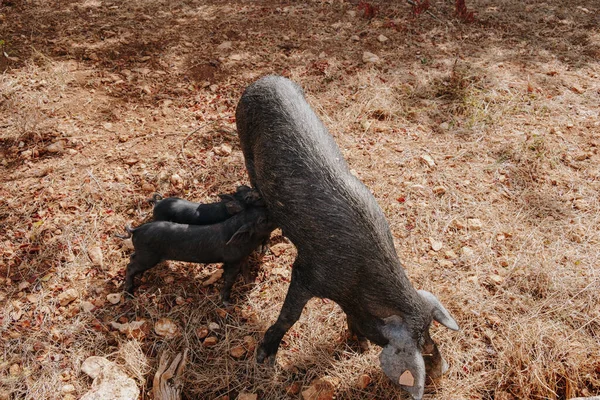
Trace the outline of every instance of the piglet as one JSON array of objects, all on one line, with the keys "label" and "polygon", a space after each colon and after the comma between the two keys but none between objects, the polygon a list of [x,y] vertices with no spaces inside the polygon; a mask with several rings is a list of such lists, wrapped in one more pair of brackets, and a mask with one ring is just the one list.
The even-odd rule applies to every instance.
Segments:
[{"label": "piglet", "polygon": [[260,205],[261,200],[259,194],[248,186],[242,185],[237,188],[235,194],[223,194],[219,195],[222,201],[214,203],[204,204],[192,202],[176,197],[163,198],[157,193],[148,201],[154,205],[153,214],[154,221],[169,221],[179,223],[198,225],[208,225],[221,222],[240,212],[248,205]]},{"label": "piglet", "polygon": [[225,306],[229,304],[230,292],[234,282],[241,269],[246,267],[248,258],[252,251],[269,238],[270,234],[275,227],[268,219],[266,207],[255,207],[251,206],[220,223],[209,225],[196,225],[180,224],[167,221],[155,221],[144,224],[136,228],[126,227],[128,234],[120,237],[125,238],[132,237],[132,242],[135,250],[127,267],[125,281],[125,292],[133,296],[134,278],[164,260],[171,260],[201,263],[223,263],[224,273],[224,285],[221,291],[221,298]]}]

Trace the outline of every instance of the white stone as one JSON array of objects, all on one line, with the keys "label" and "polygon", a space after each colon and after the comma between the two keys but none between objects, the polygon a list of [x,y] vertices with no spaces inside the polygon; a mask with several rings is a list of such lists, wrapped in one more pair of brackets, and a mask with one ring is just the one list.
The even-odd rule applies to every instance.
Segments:
[{"label": "white stone", "polygon": [[75,386],[71,384],[67,384],[62,387],[61,391],[66,394],[75,392],[76,390]]},{"label": "white stone", "polygon": [[73,289],[68,289],[68,290],[59,294],[57,298],[61,306],[65,306],[69,304],[73,301],[78,297],[78,292],[76,289],[72,288]]},{"label": "white stone", "polygon": [[232,151],[232,147],[230,145],[226,144],[222,144],[222,145],[215,147],[213,150],[215,153],[216,154],[220,156],[228,156],[230,155]]},{"label": "white stone", "polygon": [[154,329],[157,334],[166,338],[172,338],[176,337],[179,333],[179,329],[177,325],[170,319],[166,318],[160,318],[155,324]]},{"label": "white stone", "polygon": [[112,362],[103,357],[95,356],[91,356],[84,361],[81,366],[81,371],[88,375],[93,379],[97,377],[102,370],[108,365],[112,364]]},{"label": "white stone", "polygon": [[202,283],[202,286],[206,287],[214,283],[219,280],[222,276],[224,271],[223,269],[216,269],[218,270],[214,271],[208,279]]},{"label": "white stone", "polygon": [[435,162],[433,158],[428,154],[424,154],[420,156],[420,160],[431,168],[432,168],[435,166]]},{"label": "white stone", "polygon": [[31,158],[33,151],[31,150],[25,150],[20,153],[21,157],[27,159]]},{"label": "white stone", "polygon": [[119,293],[111,293],[107,295],[106,298],[108,302],[114,305],[119,303],[121,299],[121,294]]},{"label": "white stone", "polygon": [[82,400],[104,400],[108,399],[115,400],[137,400],[141,392],[133,379],[129,377],[115,364],[107,360],[108,364],[104,364],[104,366],[96,376],[92,384],[92,388],[79,399]]},{"label": "white stone", "polygon": [[467,225],[469,229],[474,230],[481,230],[483,226],[482,222],[478,219],[474,218],[467,220]]},{"label": "white stone", "polygon": [[103,266],[103,254],[101,248],[98,246],[94,246],[90,248],[89,248],[87,253],[89,257],[92,262],[93,266],[97,266],[99,267]]},{"label": "white stone", "polygon": [[380,61],[380,57],[375,54],[370,52],[364,52],[362,58],[363,62],[366,63],[376,63]]},{"label": "white stone", "polygon": [[183,185],[183,180],[179,174],[175,173],[170,178],[170,180],[171,184],[177,187]]},{"label": "white stone", "polygon": [[50,152],[51,153],[59,153],[64,151],[64,144],[62,141],[58,141],[56,142],[51,144],[46,147],[46,151]]},{"label": "white stone", "polygon": [[143,320],[129,322],[125,323],[120,323],[113,321],[110,322],[111,327],[118,330],[123,334],[127,335],[128,337],[137,339],[145,337],[146,334],[142,328],[145,324],[147,320]]},{"label": "white stone", "polygon": [[435,240],[435,239],[430,237],[429,239],[431,246],[432,250],[437,252],[438,251],[443,247],[443,243],[440,241]]},{"label": "white stone", "polygon": [[472,257],[474,254],[474,250],[471,248],[467,246],[463,246],[461,250],[462,250],[462,254],[466,257]]},{"label": "white stone", "polygon": [[218,47],[217,45],[217,50],[224,50],[231,49],[232,47],[232,42],[230,41],[223,41]]},{"label": "white stone", "polygon": [[88,301],[85,301],[81,303],[81,309],[85,312],[90,312],[94,310],[95,306],[94,304]]}]

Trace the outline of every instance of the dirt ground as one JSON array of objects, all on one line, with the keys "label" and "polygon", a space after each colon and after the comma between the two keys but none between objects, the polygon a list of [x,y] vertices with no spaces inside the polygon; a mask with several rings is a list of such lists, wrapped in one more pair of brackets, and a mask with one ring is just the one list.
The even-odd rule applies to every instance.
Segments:
[{"label": "dirt ground", "polygon": [[[434,292],[462,326],[458,333],[435,325],[431,331],[450,367],[448,375],[426,388],[426,399],[559,399],[600,394],[600,4],[592,0],[508,1],[466,0],[476,19],[471,24],[455,18],[453,1],[431,1],[431,14],[414,15],[406,2],[313,1],[220,1],[2,0],[0,8],[0,331],[0,399],[74,399],[89,391],[91,379],[79,371],[82,361],[95,354],[118,362],[140,386],[143,400],[151,398],[151,379],[161,353],[190,348],[183,395],[187,399],[237,399],[241,393],[257,394],[259,399],[300,398],[314,379],[326,377],[332,383],[337,399],[385,399],[405,397],[379,370],[377,345],[361,355],[346,338],[345,318],[331,301],[313,299],[285,338],[274,367],[255,364],[253,347],[277,316],[286,292],[295,250],[276,230],[253,284],[236,283],[231,309],[223,309],[217,296],[221,282],[202,285],[220,266],[169,262],[147,272],[135,299],[111,304],[107,295],[120,293],[131,248],[115,236],[129,221],[136,225],[148,220],[151,209],[146,200],[154,192],[208,202],[248,181],[235,129],[234,108],[245,86],[263,75],[277,73],[302,84],[310,101],[336,139],[353,170],[372,191],[389,219],[398,251],[414,286]],[[172,337],[157,334],[155,324],[165,318],[177,325]],[[123,332],[113,327],[138,321],[141,328]],[[237,359],[230,353],[243,346]]]}]

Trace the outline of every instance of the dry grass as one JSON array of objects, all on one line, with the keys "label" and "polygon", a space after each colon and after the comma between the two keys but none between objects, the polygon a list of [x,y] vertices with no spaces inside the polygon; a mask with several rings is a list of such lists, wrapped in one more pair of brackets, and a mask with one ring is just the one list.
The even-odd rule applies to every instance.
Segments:
[{"label": "dry grass", "polygon": [[[145,1],[99,7],[92,1],[59,4],[23,3],[1,6],[0,33],[6,53],[19,61],[1,60],[0,91],[0,336],[0,399],[67,399],[81,396],[92,384],[78,369],[87,356],[102,355],[118,362],[141,386],[144,398],[150,398],[149,384],[160,352],[191,349],[185,385],[186,398],[234,398],[241,392],[257,393],[261,399],[300,398],[285,392],[294,382],[304,388],[316,377],[338,378],[337,399],[386,399],[403,397],[378,369],[376,345],[363,355],[345,338],[345,318],[335,303],[311,300],[300,320],[285,337],[274,367],[256,365],[253,353],[238,361],[228,354],[249,335],[257,341],[276,318],[287,289],[294,250],[277,257],[268,251],[252,285],[233,287],[234,308],[222,311],[218,302],[219,283],[205,288],[200,283],[218,266],[169,262],[147,273],[135,300],[110,306],[105,295],[119,291],[130,249],[112,236],[131,220],[135,225],[147,219],[149,189],[205,202],[247,180],[232,117],[243,86],[265,73],[282,73],[299,82],[335,137],[354,171],[373,191],[390,222],[400,256],[415,286],[434,292],[460,322],[461,332],[432,328],[451,367],[448,375],[427,389],[429,399],[557,399],[600,394],[600,236],[598,84],[600,37],[596,22],[600,11],[593,2],[466,2],[477,11],[478,22],[465,25],[451,18],[452,3],[435,3],[435,12],[445,23],[423,16],[412,20],[406,6],[378,3],[379,13],[371,21],[346,13],[356,9],[350,2],[310,2],[299,4],[264,2],[181,4]],[[148,320],[145,337],[129,338],[110,328],[110,321]],[[174,320],[182,333],[174,339],[163,339],[150,328],[160,317]],[[217,345],[206,348],[196,328],[217,322]],[[74,287],[79,298],[61,307],[57,295]],[[383,60],[377,65],[361,63],[362,51],[376,52]],[[87,251],[98,246],[103,251],[103,266],[94,266]],[[227,142],[233,149],[231,156],[216,156],[212,149]],[[356,380],[367,373],[374,383],[361,390]],[[46,147],[57,140],[64,144],[61,153],[49,152]],[[419,157],[428,153],[437,164],[431,169]],[[32,36],[25,28],[36,20],[39,32]],[[444,243],[440,252],[431,250],[431,239]],[[65,384],[75,385],[75,394],[60,393]],[[91,313],[81,310],[85,301],[95,305]],[[230,40],[232,49],[217,50],[218,45]],[[481,220],[481,227],[469,228],[469,219]],[[183,179],[179,186],[170,181],[175,173]],[[275,234],[271,244],[286,241]]]}]

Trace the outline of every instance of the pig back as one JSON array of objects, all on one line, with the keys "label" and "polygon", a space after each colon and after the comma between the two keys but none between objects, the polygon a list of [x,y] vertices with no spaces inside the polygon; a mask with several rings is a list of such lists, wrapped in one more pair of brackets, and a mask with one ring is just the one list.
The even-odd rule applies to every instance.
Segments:
[{"label": "pig back", "polygon": [[271,217],[298,248],[300,257],[311,258],[310,262],[319,261],[339,263],[348,260],[347,268],[356,268],[356,274],[364,263],[384,262],[393,271],[399,266],[388,224],[381,210],[370,191],[352,174],[335,141],[305,99],[301,87],[282,77],[270,76],[261,79],[248,87],[240,100],[236,113],[237,126],[251,181],[258,189],[267,204]]}]

